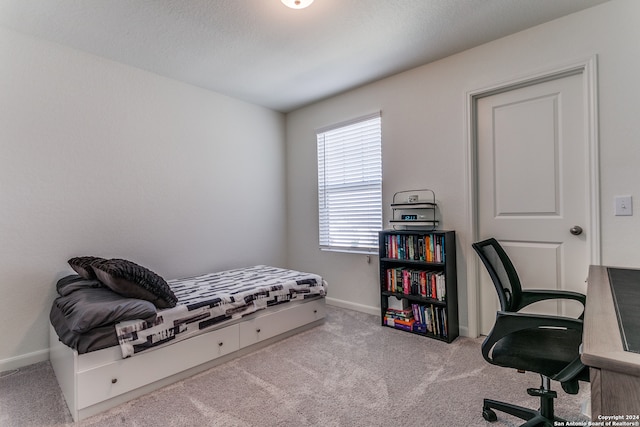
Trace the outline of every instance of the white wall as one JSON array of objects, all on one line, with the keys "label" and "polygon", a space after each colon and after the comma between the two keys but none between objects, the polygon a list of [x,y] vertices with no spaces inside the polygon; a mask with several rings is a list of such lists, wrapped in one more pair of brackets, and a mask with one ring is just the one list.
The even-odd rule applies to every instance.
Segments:
[{"label": "white wall", "polygon": [[261,263],[284,266],[286,258],[284,115],[116,63],[0,28],[0,303],[0,327],[3,333],[0,348],[0,371],[48,358],[48,317],[57,279],[72,272],[66,263],[71,256],[86,255],[127,258],[149,268],[168,279],[239,266]]},{"label": "white wall", "polygon": [[[388,207],[394,191],[427,187],[435,191],[443,216],[442,228],[457,230],[459,304],[461,328],[465,331],[468,324],[466,258],[474,256],[470,247],[466,177],[466,93],[598,55],[601,194],[602,264],[640,267],[640,158],[640,110],[638,98],[640,91],[640,2],[633,0],[615,0],[383,80],[287,114],[287,144],[289,235],[289,267],[315,271],[326,277],[329,283],[329,296],[334,303],[379,314],[378,273],[377,256],[368,265],[364,256],[319,251],[317,241],[316,155],[314,129],[382,109],[383,149],[383,204]],[[631,217],[613,217],[613,199],[618,194],[634,196],[635,215]],[[384,211],[386,224],[391,211]]]}]

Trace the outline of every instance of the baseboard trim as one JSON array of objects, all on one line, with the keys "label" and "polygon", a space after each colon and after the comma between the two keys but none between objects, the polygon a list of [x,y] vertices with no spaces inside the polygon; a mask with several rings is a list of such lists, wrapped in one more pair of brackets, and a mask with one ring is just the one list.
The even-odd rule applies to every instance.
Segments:
[{"label": "baseboard trim", "polygon": [[356,303],[346,301],[328,297],[326,297],[326,304],[338,307],[352,310],[369,314],[375,315],[379,317],[381,315],[379,307],[374,307]]},{"label": "baseboard trim", "polygon": [[6,359],[0,360],[0,372],[18,369],[26,366],[45,361],[49,360],[49,352],[48,348],[46,349],[37,351]]}]

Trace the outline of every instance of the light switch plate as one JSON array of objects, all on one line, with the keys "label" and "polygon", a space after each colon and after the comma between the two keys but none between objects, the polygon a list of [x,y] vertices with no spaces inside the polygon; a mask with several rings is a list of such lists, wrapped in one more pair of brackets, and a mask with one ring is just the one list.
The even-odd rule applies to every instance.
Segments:
[{"label": "light switch plate", "polygon": [[615,196],[615,216],[630,216],[633,214],[632,203],[632,196]]}]

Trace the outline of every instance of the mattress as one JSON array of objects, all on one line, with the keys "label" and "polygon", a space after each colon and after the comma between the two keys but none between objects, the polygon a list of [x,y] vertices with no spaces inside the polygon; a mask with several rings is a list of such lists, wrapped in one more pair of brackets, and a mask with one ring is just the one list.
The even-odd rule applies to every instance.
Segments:
[{"label": "mattress", "polygon": [[210,329],[216,328],[247,315],[274,305],[289,303],[326,295],[326,283],[319,275],[269,266],[260,265],[207,274],[194,277],[167,281],[178,300],[176,307],[158,311],[155,321],[130,320],[117,323],[115,327],[122,354],[125,358],[140,352],[159,347],[197,335]]}]

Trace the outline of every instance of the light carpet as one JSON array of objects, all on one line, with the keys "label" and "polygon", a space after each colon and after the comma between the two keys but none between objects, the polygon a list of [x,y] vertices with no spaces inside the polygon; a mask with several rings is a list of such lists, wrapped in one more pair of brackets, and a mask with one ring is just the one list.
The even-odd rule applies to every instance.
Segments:
[{"label": "light carpet", "polygon": [[[480,350],[481,339],[460,337],[450,344],[381,326],[379,317],[329,306],[326,322],[320,326],[141,397],[75,424],[69,414],[49,362],[44,362],[0,375],[0,427],[31,426],[216,426],[225,427],[274,426],[518,426],[522,421],[498,412],[498,422],[488,423],[482,417],[482,399],[486,397],[536,408],[539,402],[526,394],[526,387],[539,387],[539,375],[531,373],[524,374],[490,365],[483,360]],[[582,382],[580,394],[568,395],[554,382],[559,397],[556,401],[556,414],[571,421],[588,421],[581,413],[581,405],[589,398],[589,385]]]}]

